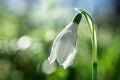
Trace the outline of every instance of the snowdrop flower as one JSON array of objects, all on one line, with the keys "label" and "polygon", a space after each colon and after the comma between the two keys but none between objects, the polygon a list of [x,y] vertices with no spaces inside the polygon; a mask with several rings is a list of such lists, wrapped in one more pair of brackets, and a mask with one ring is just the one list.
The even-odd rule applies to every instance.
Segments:
[{"label": "snowdrop flower", "polygon": [[74,58],[76,54],[77,50],[78,35],[77,34],[78,25],[81,19],[82,15],[79,13],[77,13],[74,17],[72,21],[60,32],[54,41],[52,47],[51,53],[49,57],[48,58],[50,64],[54,62],[56,59],[57,61],[61,66],[62,64],[65,69],[71,65]]}]

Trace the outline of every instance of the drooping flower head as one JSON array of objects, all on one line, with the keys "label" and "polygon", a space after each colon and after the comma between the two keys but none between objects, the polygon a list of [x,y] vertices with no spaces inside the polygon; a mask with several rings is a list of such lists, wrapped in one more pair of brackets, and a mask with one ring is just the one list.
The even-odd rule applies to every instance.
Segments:
[{"label": "drooping flower head", "polygon": [[77,33],[78,25],[81,19],[82,15],[79,13],[77,13],[74,17],[72,21],[61,31],[55,39],[53,43],[50,56],[49,55],[48,59],[50,63],[50,64],[54,62],[56,59],[57,61],[58,62],[61,66],[62,64],[65,69],[71,65],[76,54],[77,50],[77,45],[78,37]]}]

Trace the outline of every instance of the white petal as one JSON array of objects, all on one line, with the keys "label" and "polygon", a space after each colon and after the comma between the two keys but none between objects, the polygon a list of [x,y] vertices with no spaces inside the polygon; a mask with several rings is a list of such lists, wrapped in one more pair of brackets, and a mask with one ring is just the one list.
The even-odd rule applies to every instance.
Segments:
[{"label": "white petal", "polygon": [[69,54],[69,55],[63,64],[62,64],[65,69],[67,68],[72,64],[73,60],[75,57],[77,51],[75,47],[73,51],[73,52]]},{"label": "white petal", "polygon": [[73,22],[72,22],[65,28],[67,28],[73,32],[73,33],[77,33],[78,24],[77,24]]},{"label": "white petal", "polygon": [[74,44],[71,32],[68,31],[61,37],[59,46],[57,52],[57,62],[60,64],[62,64],[66,59],[69,54],[73,49],[74,48]]},{"label": "white petal", "polygon": [[78,49],[79,43],[79,37],[76,42],[76,45],[73,51],[74,52],[71,52],[63,64],[62,64],[65,69],[69,67],[73,62],[73,60],[75,57]]},{"label": "white petal", "polygon": [[57,62],[62,65],[66,60],[69,56],[71,52],[72,54],[74,50],[74,48],[76,48],[77,35],[74,35],[73,37],[72,33],[68,32],[67,33],[63,35],[60,41],[61,41],[59,45],[59,48],[57,52],[58,52],[57,57]]},{"label": "white petal", "polygon": [[77,38],[77,25],[73,23],[70,23],[67,27],[66,31],[60,39],[59,43],[60,41],[60,43],[58,47],[57,54],[57,61],[59,64],[63,64],[64,62],[67,58],[71,52],[73,52],[76,42]]},{"label": "white petal", "polygon": [[57,36],[54,41],[52,47],[50,55],[48,58],[50,64],[54,62],[58,53],[57,51],[60,43],[60,39],[63,35],[65,31],[66,30],[62,30]]},{"label": "white petal", "polygon": [[53,43],[53,44],[50,56],[48,58],[49,62],[52,63],[54,62],[57,57],[57,60],[59,64],[63,64],[63,63],[66,59],[69,53],[73,51],[74,45],[76,40],[77,32],[77,24],[76,24],[72,22],[66,27],[66,28],[62,30],[58,36],[56,38]]},{"label": "white petal", "polygon": [[58,45],[58,43],[56,43],[54,48],[53,46],[49,57],[48,58],[50,64],[54,62],[56,58],[57,52],[56,52]]}]

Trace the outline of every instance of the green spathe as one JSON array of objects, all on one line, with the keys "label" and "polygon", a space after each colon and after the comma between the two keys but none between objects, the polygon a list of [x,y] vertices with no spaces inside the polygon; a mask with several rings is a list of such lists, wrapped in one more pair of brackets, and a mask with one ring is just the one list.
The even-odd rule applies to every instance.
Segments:
[{"label": "green spathe", "polygon": [[82,16],[80,13],[77,13],[74,17],[72,21],[73,22],[77,24],[79,24],[81,20]]}]

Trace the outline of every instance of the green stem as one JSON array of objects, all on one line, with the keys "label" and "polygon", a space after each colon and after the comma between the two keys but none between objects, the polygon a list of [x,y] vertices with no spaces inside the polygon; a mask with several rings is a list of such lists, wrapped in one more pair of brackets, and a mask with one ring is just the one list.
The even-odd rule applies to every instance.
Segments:
[{"label": "green stem", "polygon": [[96,32],[94,24],[91,16],[86,12],[78,8],[74,9],[80,12],[79,13],[83,14],[85,17],[88,24],[88,25],[90,32],[91,39],[92,43],[92,80],[97,80],[97,43]]},{"label": "green stem", "polygon": [[93,62],[92,65],[93,63],[92,70],[92,80],[97,80],[97,63]]}]

